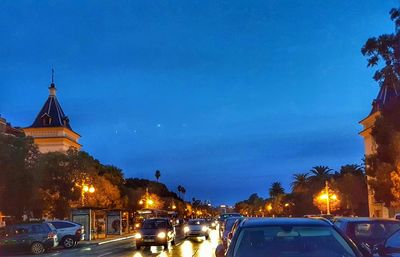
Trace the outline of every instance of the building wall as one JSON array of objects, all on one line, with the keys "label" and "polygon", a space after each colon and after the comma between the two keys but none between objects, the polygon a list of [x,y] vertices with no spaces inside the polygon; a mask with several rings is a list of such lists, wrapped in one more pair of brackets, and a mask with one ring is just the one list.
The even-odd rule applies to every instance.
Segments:
[{"label": "building wall", "polygon": [[[360,122],[363,126],[364,130],[359,133],[364,139],[364,148],[366,156],[376,153],[376,143],[375,143],[371,133],[376,120],[379,116],[381,112],[375,112]],[[368,183],[368,199],[369,215],[372,217],[380,217],[387,218],[392,217],[395,210],[385,207],[384,203],[377,203],[374,197],[374,193]],[[374,178],[367,176],[367,182]]]},{"label": "building wall", "polygon": [[47,128],[25,128],[23,129],[26,135],[34,138],[34,142],[38,147],[40,152],[44,153],[51,152],[64,152],[68,151],[71,147],[80,150],[81,146],[78,142],[80,136],[76,133],[67,128],[63,127],[51,127]]}]

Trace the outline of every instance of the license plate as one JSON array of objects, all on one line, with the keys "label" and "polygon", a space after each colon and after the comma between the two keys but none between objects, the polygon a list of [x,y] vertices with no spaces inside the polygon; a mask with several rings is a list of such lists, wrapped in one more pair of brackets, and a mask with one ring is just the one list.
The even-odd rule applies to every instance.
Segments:
[{"label": "license plate", "polygon": [[154,242],[156,240],[152,239],[145,239],[142,241],[147,242]]}]

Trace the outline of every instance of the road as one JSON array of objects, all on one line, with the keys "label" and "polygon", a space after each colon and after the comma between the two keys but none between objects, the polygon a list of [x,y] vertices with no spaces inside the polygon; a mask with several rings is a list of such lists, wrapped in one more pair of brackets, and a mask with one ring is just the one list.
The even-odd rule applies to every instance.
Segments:
[{"label": "road", "polygon": [[[175,246],[171,246],[169,250],[164,250],[163,247],[153,247],[140,250],[141,251],[135,250],[135,245],[132,239],[100,245],[81,245],[74,249],[67,250],[61,249],[53,250],[46,254],[39,256],[48,257],[74,257],[78,256],[99,257],[150,257],[148,256],[157,257],[212,257],[216,255],[214,253],[219,241],[217,230],[211,230],[210,235],[210,239],[208,240],[201,238],[184,239],[178,240]],[[29,257],[33,255],[24,254],[26,255],[8,255],[6,256],[19,257]]]}]

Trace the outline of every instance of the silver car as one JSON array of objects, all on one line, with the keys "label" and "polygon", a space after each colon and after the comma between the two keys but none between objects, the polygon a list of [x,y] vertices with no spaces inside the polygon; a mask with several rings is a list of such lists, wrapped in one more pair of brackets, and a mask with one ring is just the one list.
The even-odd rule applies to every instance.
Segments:
[{"label": "silver car", "polygon": [[47,222],[50,223],[56,228],[56,232],[60,243],[64,248],[71,248],[77,245],[78,242],[84,238],[84,229],[82,225],[70,221],[60,220],[53,220],[55,221],[51,221]]},{"label": "silver car", "polygon": [[200,237],[204,236],[208,241],[209,237],[209,227],[205,219],[191,219],[191,221],[190,219],[185,227],[184,225],[184,234],[185,238],[192,237]]}]

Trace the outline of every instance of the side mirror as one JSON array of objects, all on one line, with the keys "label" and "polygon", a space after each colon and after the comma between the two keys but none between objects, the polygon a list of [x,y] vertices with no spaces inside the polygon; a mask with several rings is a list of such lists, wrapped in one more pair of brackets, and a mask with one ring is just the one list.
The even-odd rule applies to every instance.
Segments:
[{"label": "side mirror", "polygon": [[219,244],[216,249],[215,252],[215,256],[218,257],[225,257],[225,250],[223,245],[221,244]]}]

